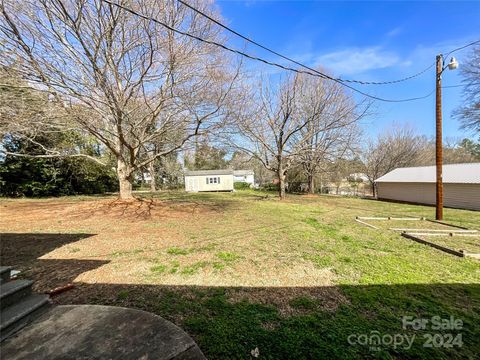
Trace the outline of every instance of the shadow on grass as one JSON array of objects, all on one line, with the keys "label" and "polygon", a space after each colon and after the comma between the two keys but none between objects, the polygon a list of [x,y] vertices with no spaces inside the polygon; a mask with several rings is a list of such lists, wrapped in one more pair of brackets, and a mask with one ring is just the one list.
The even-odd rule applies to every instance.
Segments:
[{"label": "shadow on grass", "polygon": [[28,266],[31,262],[48,253],[60,247],[95,235],[96,234],[76,233],[67,234],[61,233],[0,233],[0,250],[2,255],[0,260],[3,265],[6,265],[6,262],[22,267]]},{"label": "shadow on grass", "polygon": [[[76,287],[53,298],[56,304],[98,304],[130,307],[153,312],[177,324],[193,337],[209,359],[250,359],[252,349],[258,348],[262,359],[347,359],[370,358],[427,359],[453,359],[476,358],[480,352],[480,284],[448,284],[346,285],[315,287],[222,287],[89,283],[75,282]],[[80,274],[104,265],[108,261],[38,259],[43,255],[60,246],[71,243],[91,235],[87,234],[2,234],[2,265],[13,265],[21,270],[28,269],[27,275],[38,282],[37,291],[44,291],[72,281]],[[442,319],[461,319],[461,329],[434,329],[432,319],[435,315]],[[424,329],[402,328],[403,316],[429,320]],[[406,336],[414,341],[410,348],[407,343]],[[434,342],[428,342],[430,334],[436,337]],[[395,338],[398,343],[394,345],[389,341]],[[286,305],[291,311],[281,311]],[[161,274],[155,281],[161,282]]]},{"label": "shadow on grass", "polygon": [[30,278],[35,280],[34,289],[43,289],[40,291],[46,291],[65,284],[72,282],[81,274],[99,267],[109,262],[102,260],[53,259],[41,259],[41,257],[62,246],[72,244],[80,240],[93,236],[95,234],[83,234],[33,233],[0,233],[0,248],[1,252],[0,265],[5,266],[13,266],[15,270],[20,270],[21,272],[19,276],[23,278]]},{"label": "shadow on grass", "polygon": [[[209,359],[249,359],[251,350],[258,348],[262,359],[348,359],[367,358],[446,359],[475,358],[480,351],[479,310],[480,284],[421,284],[399,285],[342,286],[315,288],[236,288],[188,286],[119,284],[90,284],[80,283],[76,288],[55,298],[57,304],[99,304],[129,307],[153,312],[177,324],[193,337]],[[461,329],[434,329],[432,321],[434,315],[446,320],[453,317],[462,321]],[[417,330],[402,327],[402,316],[430,320],[425,329]],[[281,313],[276,305],[269,303],[272,297],[285,296],[293,311],[287,315]],[[341,303],[334,310],[325,305],[339,292],[348,300]],[[427,348],[430,335],[438,337],[436,344],[440,347]],[[383,343],[375,344],[375,335],[386,336]],[[402,342],[395,346],[388,342],[395,336]],[[409,348],[405,336],[414,337],[413,344]],[[371,341],[359,344],[361,336],[368,336]],[[439,345],[448,346],[455,337],[458,341],[450,348]],[[315,292],[315,297],[295,295]]]}]

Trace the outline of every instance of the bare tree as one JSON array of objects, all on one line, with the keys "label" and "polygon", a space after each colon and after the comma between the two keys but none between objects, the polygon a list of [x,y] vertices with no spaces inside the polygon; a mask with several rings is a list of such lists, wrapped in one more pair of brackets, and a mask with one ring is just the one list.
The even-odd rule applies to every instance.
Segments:
[{"label": "bare tree", "polygon": [[300,161],[307,179],[309,193],[314,193],[315,189],[314,180],[319,171],[325,171],[328,164],[352,154],[360,137],[360,130],[358,123],[367,113],[371,103],[365,102],[357,104],[341,85],[324,79],[303,78],[305,92],[300,100],[300,111],[307,124],[301,131],[306,143],[304,150],[300,154]]},{"label": "bare tree", "polygon": [[249,108],[254,110],[245,115],[236,123],[234,132],[235,137],[232,141],[235,147],[249,154],[259,160],[266,169],[275,173],[279,186],[279,197],[284,200],[286,189],[286,173],[296,163],[307,144],[308,138],[302,135],[302,131],[312,119],[304,118],[300,112],[299,101],[304,91],[301,77],[298,75],[284,79],[275,87],[271,83],[263,81],[258,87],[258,95],[249,103],[244,105],[244,109]]},{"label": "bare tree", "polygon": [[422,138],[416,135],[412,129],[408,127],[395,127],[385,132],[378,135],[377,139],[369,142],[365,150],[364,155],[365,174],[366,174],[372,187],[373,195],[376,195],[374,184],[374,180],[395,169],[395,168],[412,166],[416,165],[418,157],[421,151],[422,145]]},{"label": "bare tree", "polygon": [[[147,166],[153,161],[178,150],[192,138],[222,126],[228,114],[227,103],[233,92],[239,72],[238,68],[232,69],[232,62],[217,47],[177,34],[150,20],[132,14],[102,0],[13,0],[0,3],[1,20],[0,41],[5,50],[0,61],[1,66],[15,66],[28,82],[40,84],[60,103],[67,103],[64,108],[69,122],[59,120],[54,122],[37,119],[36,130],[55,128],[57,132],[73,126],[80,131],[86,131],[100,141],[116,158],[121,199],[131,199],[134,172]],[[170,26],[210,40],[220,42],[224,41],[218,29],[209,21],[199,16],[172,0],[139,0],[119,2],[148,17],[159,19]],[[218,17],[208,2],[197,0],[194,5],[214,17]],[[13,124],[11,130],[18,133],[22,130]],[[59,156],[52,150],[51,156]]]},{"label": "bare tree", "polygon": [[[75,131],[75,127],[63,105],[55,101],[48,92],[33,87],[21,78],[14,69],[0,66],[0,140],[3,144],[14,139],[28,142],[43,153],[34,155],[39,158],[60,157],[84,157],[102,164],[102,160],[97,156],[87,153],[77,153],[72,146],[63,146],[52,149],[43,142],[51,136],[59,135],[60,130],[67,137],[71,137]],[[14,155],[20,157],[29,157],[33,155],[20,150]],[[7,155],[12,155],[3,147],[0,151]],[[61,130],[58,129],[61,123]]]},{"label": "bare tree", "polygon": [[[450,138],[446,138],[443,142],[443,163],[445,164],[468,163],[478,161],[468,148],[464,147],[466,139]],[[416,165],[422,166],[435,165],[435,139],[421,138],[421,146],[416,163]]]},{"label": "bare tree", "polygon": [[260,161],[254,156],[242,151],[235,150],[229,163],[229,168],[236,170],[254,170],[254,176],[255,184],[264,185],[272,180],[272,172],[266,169]]},{"label": "bare tree", "polygon": [[455,113],[462,123],[464,128],[473,130],[480,134],[480,53],[480,46],[475,46],[471,52],[468,60],[461,67],[461,73],[464,78],[463,100],[464,104],[460,108],[455,111]]}]

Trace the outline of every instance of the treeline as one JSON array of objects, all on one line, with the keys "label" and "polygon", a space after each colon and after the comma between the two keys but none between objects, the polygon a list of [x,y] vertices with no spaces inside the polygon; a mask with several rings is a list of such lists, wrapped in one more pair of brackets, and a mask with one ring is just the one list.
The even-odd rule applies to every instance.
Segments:
[{"label": "treeline", "polygon": [[[168,184],[178,186],[183,168],[196,169],[229,167],[252,168],[261,183],[275,182],[283,199],[289,183],[303,182],[309,192],[316,192],[325,180],[334,181],[354,171],[366,174],[370,182],[396,167],[429,163],[431,151],[421,137],[402,129],[388,132],[371,141],[366,140],[362,133],[362,122],[368,117],[374,121],[371,100],[356,97],[340,83],[302,73],[265,73],[245,65],[244,61],[212,43],[225,44],[228,37],[206,17],[192,17],[190,9],[175,2],[134,1],[129,5],[134,10],[160,20],[194,36],[174,35],[159,23],[92,1],[58,0],[59,6],[48,6],[36,1],[13,1],[1,3],[0,43],[3,51],[0,60],[0,155],[1,193],[10,196],[41,196],[104,192],[118,190],[120,199],[132,199],[134,185],[151,173],[151,189]],[[478,79],[478,51],[476,47],[463,74],[469,85],[465,89],[465,106],[458,115],[468,129],[479,132]],[[473,142],[455,146],[444,154],[459,162],[470,161],[460,148],[475,147]],[[221,19],[218,9],[210,2],[196,0],[195,7],[213,18]]]},{"label": "treeline", "polygon": [[[23,196],[30,197],[59,196],[85,194],[99,194],[118,191],[118,183],[114,168],[102,165],[83,157],[32,157],[6,156],[0,163],[0,196],[19,197]],[[46,155],[41,146],[16,138],[9,137],[4,139],[3,146],[7,151],[39,155]],[[87,147],[87,144],[74,143],[75,138],[70,138],[64,134],[51,135],[48,139],[38,139],[44,144],[51,144],[55,142],[57,146]],[[98,155],[95,150],[95,146],[89,145],[89,151],[92,156]]]}]

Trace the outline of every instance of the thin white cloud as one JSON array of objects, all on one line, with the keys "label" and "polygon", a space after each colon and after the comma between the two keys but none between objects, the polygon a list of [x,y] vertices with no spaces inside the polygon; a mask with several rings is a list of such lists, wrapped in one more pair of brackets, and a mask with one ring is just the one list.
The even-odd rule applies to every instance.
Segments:
[{"label": "thin white cloud", "polygon": [[247,0],[243,2],[244,6],[246,7],[250,7],[256,5],[257,1],[255,0]]},{"label": "thin white cloud", "polygon": [[394,37],[398,35],[402,32],[402,28],[401,27],[397,27],[393,29],[387,33],[386,34],[387,37]]},{"label": "thin white cloud", "polygon": [[395,53],[390,51],[385,51],[378,47],[372,47],[368,48],[356,48],[339,51],[326,54],[320,56],[315,59],[315,64],[330,69],[334,74],[343,75],[348,75],[364,73],[371,70],[381,69],[391,67],[399,64],[401,61],[400,57]]}]

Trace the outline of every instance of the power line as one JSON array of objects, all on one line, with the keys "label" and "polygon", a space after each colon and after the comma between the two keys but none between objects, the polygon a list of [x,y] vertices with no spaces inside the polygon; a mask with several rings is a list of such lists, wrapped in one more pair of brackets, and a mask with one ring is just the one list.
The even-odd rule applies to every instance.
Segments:
[{"label": "power line", "polygon": [[452,50],[445,55],[445,57],[447,57],[451,54],[455,52],[477,44],[480,44],[480,40],[477,40],[465,45]]},{"label": "power line", "polygon": [[182,0],[176,0],[180,3],[213,22],[221,27],[245,40],[275,55],[280,57],[293,63],[316,73],[324,75],[333,80],[333,79],[337,80],[341,82],[356,83],[363,85],[382,85],[393,84],[403,82],[412,79],[421,75],[430,69],[436,64],[434,62],[426,68],[419,72],[410,76],[401,79],[389,81],[380,82],[366,81],[347,79],[339,78],[331,78],[327,75],[317,70],[295,60],[273,50],[253,40],[248,37],[243,35],[231,28],[227,26],[186,2]]},{"label": "power line", "polygon": [[[47,93],[51,94],[52,92],[51,90],[45,89],[39,89],[32,86],[24,85],[14,85],[10,84],[0,83],[0,88],[21,89],[26,89],[34,91]],[[475,85],[480,85],[480,81],[479,83],[461,84],[443,86],[440,88],[455,88],[468,86]],[[433,91],[424,97],[425,98],[431,96],[433,93]]]},{"label": "power line", "polygon": [[442,88],[451,88],[464,87],[474,85],[480,85],[480,82],[476,83],[462,84],[452,85],[442,86]]},{"label": "power line", "polygon": [[426,95],[417,97],[402,99],[387,99],[375,96],[364,92],[347,84],[342,81],[317,71],[313,72],[296,69],[263,59],[229,47],[223,44],[213,41],[201,38],[197,36],[181,30],[176,29],[167,24],[164,23],[157,19],[139,13],[127,7],[113,2],[109,0],[101,0],[104,2],[117,7],[138,17],[157,23],[170,30],[182,35],[187,36],[201,42],[216,46],[233,53],[241,55],[250,59],[262,62],[268,65],[274,66],[279,68],[301,74],[305,74],[330,80],[338,83],[343,86],[348,88],[362,95],[378,101],[393,103],[407,102],[424,99],[432,95],[434,91],[433,91]]},{"label": "power line", "polygon": [[455,88],[464,86],[466,86],[462,84],[459,84],[455,85],[449,85],[440,87],[443,89],[444,88]]}]

